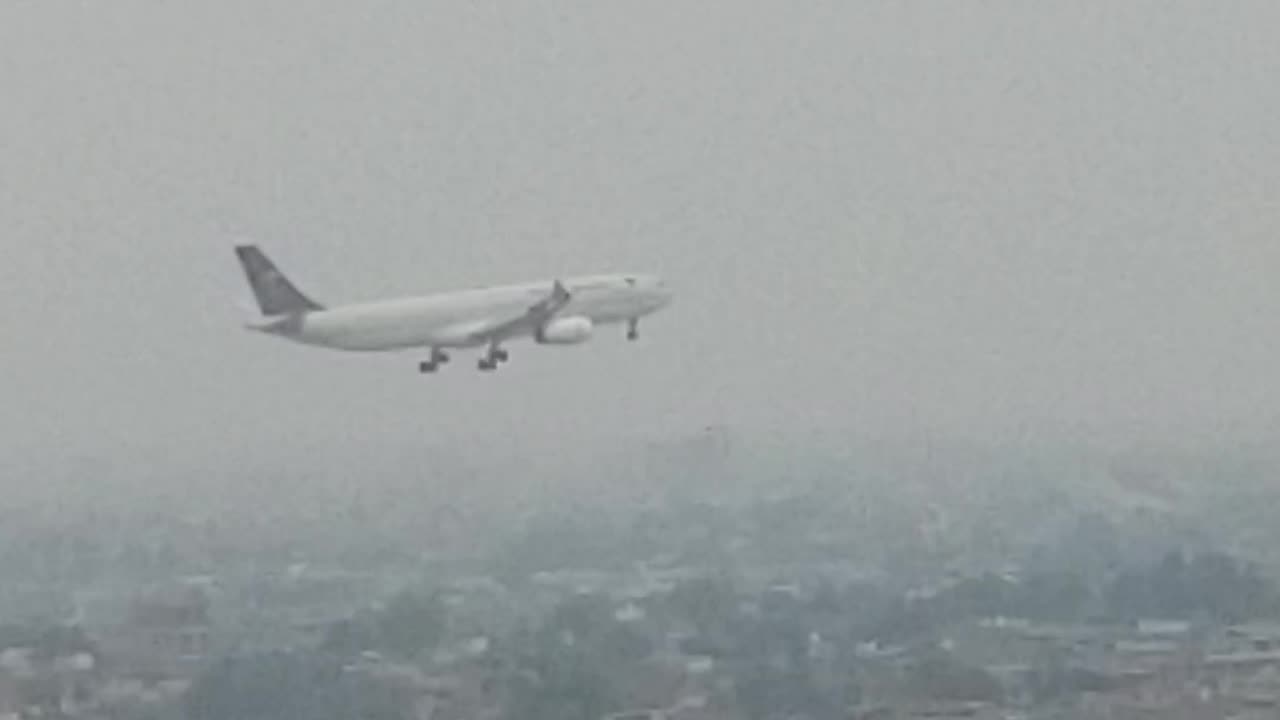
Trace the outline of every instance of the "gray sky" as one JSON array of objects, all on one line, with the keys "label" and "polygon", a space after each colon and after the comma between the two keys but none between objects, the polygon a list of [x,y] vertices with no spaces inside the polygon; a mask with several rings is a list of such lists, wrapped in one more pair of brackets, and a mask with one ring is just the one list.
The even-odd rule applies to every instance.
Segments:
[{"label": "gray sky", "polygon": [[[315,465],[433,447],[462,463],[664,437],[723,422],[749,433],[860,432],[910,439],[925,435],[1014,442],[1063,435],[1178,444],[1267,436],[1280,424],[1280,345],[1274,319],[1280,298],[1280,66],[1276,2],[1091,1],[1068,3],[882,1],[433,2],[179,3],[84,1],[0,5],[0,335],[0,429],[11,452],[108,457],[125,469],[142,459],[293,458],[315,449]],[[638,346],[607,334],[591,347],[560,351],[513,347],[513,363],[491,377],[462,362],[436,378],[417,377],[414,357],[348,356],[289,346],[239,330],[246,289],[229,249],[235,234],[257,238],[307,291],[328,303],[601,270],[656,270],[680,289],[676,305],[649,323]]]}]

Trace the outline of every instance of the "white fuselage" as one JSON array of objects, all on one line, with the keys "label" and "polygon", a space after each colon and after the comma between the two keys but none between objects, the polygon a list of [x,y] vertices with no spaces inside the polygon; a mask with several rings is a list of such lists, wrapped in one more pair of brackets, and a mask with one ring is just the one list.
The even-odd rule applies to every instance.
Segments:
[{"label": "white fuselage", "polygon": [[[478,337],[495,324],[520,315],[531,306],[549,296],[554,282],[544,282],[476,289],[411,298],[339,306],[292,317],[271,319],[250,327],[305,344],[346,351],[390,351],[417,348],[462,348],[480,346],[489,341]],[[657,311],[670,303],[671,293],[661,280],[651,275],[618,274],[575,277],[563,282],[573,296],[556,317],[583,317],[595,325],[629,322]],[[535,328],[522,328],[511,337],[531,336]]]}]

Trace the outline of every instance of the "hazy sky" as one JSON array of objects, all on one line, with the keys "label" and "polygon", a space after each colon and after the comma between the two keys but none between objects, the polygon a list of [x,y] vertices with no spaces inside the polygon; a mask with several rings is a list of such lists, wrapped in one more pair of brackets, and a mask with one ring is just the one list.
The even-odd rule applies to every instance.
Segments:
[{"label": "hazy sky", "polygon": [[[10,452],[109,457],[125,466],[158,453],[174,462],[320,452],[315,464],[438,447],[461,463],[675,435],[719,422],[753,433],[815,430],[1008,441],[1068,434],[1187,443],[1271,434],[1280,424],[1280,48],[1280,5],[1270,0],[1022,2],[675,0],[639,2],[160,2],[87,1],[0,4],[0,397],[0,428]],[[292,346],[240,330],[248,295],[230,250],[234,236],[255,237],[309,293],[326,303],[595,271],[646,269],[666,275],[680,295],[633,346],[611,331],[585,349],[512,348],[513,362],[494,375],[476,373],[469,358],[436,377],[418,377],[415,357],[348,356]]]}]

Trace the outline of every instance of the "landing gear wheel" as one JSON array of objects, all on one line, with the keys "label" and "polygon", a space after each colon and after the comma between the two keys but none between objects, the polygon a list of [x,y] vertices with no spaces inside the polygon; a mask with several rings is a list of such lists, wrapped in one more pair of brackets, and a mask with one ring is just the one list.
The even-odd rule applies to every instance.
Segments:
[{"label": "landing gear wheel", "polygon": [[495,361],[500,363],[509,361],[510,357],[508,350],[497,348],[491,352],[491,361]]},{"label": "landing gear wheel", "polygon": [[431,362],[437,365],[441,365],[449,363],[451,359],[450,355],[443,351],[433,349],[430,362]]},{"label": "landing gear wheel", "polygon": [[477,363],[477,368],[481,371],[486,372],[490,372],[496,369],[497,363],[489,358],[482,358]]},{"label": "landing gear wheel", "polygon": [[419,371],[423,374],[428,374],[436,372],[439,366],[438,362],[427,360],[429,361],[423,361],[419,363]]}]

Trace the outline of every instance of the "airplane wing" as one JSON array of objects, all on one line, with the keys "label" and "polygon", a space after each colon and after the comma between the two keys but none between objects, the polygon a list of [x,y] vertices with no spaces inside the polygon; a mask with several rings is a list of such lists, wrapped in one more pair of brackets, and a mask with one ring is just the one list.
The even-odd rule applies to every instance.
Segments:
[{"label": "airplane wing", "polygon": [[558,279],[554,284],[550,294],[529,307],[523,314],[509,320],[502,321],[495,325],[476,330],[469,334],[468,339],[474,342],[489,342],[495,344],[525,331],[534,329],[546,323],[568,304],[572,298],[572,294]]}]

